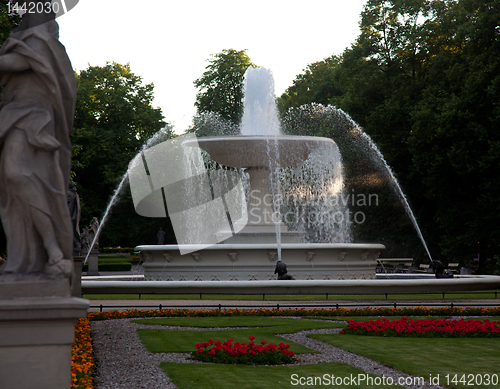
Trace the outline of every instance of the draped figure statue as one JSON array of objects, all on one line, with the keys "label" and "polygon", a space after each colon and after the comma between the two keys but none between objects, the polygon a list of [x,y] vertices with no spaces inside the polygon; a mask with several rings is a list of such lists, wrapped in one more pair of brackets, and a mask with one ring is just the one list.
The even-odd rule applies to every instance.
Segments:
[{"label": "draped figure statue", "polygon": [[3,89],[0,104],[0,215],[7,238],[7,261],[1,269],[0,281],[70,277],[73,270],[72,254],[73,246],[73,231],[67,201],[71,159],[71,146],[69,137],[73,124],[76,99],[76,78],[64,46],[58,40],[59,30],[53,14],[25,14],[19,27],[13,31],[0,50],[0,85]]}]

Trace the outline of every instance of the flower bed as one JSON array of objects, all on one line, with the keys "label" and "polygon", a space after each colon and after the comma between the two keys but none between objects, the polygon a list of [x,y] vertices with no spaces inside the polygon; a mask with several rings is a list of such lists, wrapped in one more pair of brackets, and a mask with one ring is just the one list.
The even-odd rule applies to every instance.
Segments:
[{"label": "flower bed", "polygon": [[290,345],[280,342],[278,346],[274,344],[268,344],[264,339],[258,344],[254,344],[255,337],[249,335],[249,342],[240,343],[238,342],[233,343],[233,339],[229,339],[223,343],[211,339],[207,342],[196,344],[197,351],[192,353],[192,358],[199,361],[215,363],[230,364],[265,365],[280,364],[289,364],[295,361],[295,353],[289,350]]},{"label": "flower bed", "polygon": [[419,306],[417,307],[393,308],[382,307],[378,308],[351,308],[307,309],[303,308],[287,309],[279,309],[275,308],[269,309],[261,308],[263,309],[242,310],[236,309],[215,309],[211,310],[203,309],[196,310],[188,309],[134,310],[101,312],[88,314],[89,320],[105,320],[127,318],[162,317],[214,317],[237,316],[321,316],[329,317],[347,316],[463,316],[500,316],[500,307],[484,308],[468,307],[464,308],[460,307],[445,307],[431,308]]},{"label": "flower bed", "polygon": [[87,319],[80,319],[75,329],[75,341],[73,345],[72,362],[72,389],[94,389],[92,372],[94,367],[89,321],[96,320],[105,320],[129,318],[160,317],[212,317],[235,316],[357,316],[400,316],[404,315],[415,316],[500,316],[500,307],[488,308],[457,307],[443,308],[410,307],[408,308],[357,308],[351,309],[345,308],[323,309],[258,309],[248,310],[228,309],[222,310],[216,309],[212,310],[202,309],[198,310],[182,309],[114,311],[95,313],[89,313]]},{"label": "flower bed", "polygon": [[72,347],[72,364],[71,373],[72,376],[71,389],[94,389],[93,378],[93,369],[94,365],[92,341],[90,334],[90,326],[88,318],[80,319],[75,327],[75,340]]},{"label": "flower bed", "polygon": [[403,336],[426,337],[500,337],[500,322],[496,321],[484,320],[461,320],[437,319],[415,320],[410,318],[402,317],[401,319],[392,321],[385,319],[386,318],[363,322],[359,322],[352,320],[348,320],[348,327],[340,332],[343,334],[366,335],[385,336]]}]

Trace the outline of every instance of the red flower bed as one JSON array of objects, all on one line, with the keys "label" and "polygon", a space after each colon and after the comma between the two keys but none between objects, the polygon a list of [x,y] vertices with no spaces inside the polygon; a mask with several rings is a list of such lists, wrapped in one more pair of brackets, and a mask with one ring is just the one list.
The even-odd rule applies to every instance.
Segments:
[{"label": "red flower bed", "polygon": [[414,319],[402,317],[398,320],[390,321],[385,318],[363,322],[359,322],[349,319],[347,328],[340,332],[346,334],[365,335],[388,336],[405,336],[428,337],[500,337],[500,322],[496,321],[484,320],[466,320],[462,319],[458,320],[440,319],[412,320]]},{"label": "red flower bed", "polygon": [[255,337],[249,335],[249,342],[240,343],[238,342],[233,343],[233,339],[229,339],[223,343],[211,339],[207,342],[196,344],[197,351],[192,353],[193,359],[205,362],[232,364],[285,364],[294,362],[295,353],[289,350],[290,345],[280,342],[278,346],[274,344],[268,344],[264,339],[258,344],[254,344]]}]

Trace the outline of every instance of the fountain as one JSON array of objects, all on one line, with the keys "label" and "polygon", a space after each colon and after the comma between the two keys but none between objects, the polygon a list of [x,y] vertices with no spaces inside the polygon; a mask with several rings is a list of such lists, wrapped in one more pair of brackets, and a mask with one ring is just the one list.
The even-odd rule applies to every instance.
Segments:
[{"label": "fountain", "polygon": [[277,279],[274,273],[276,263],[283,258],[291,275],[298,280],[375,279],[376,260],[384,246],[380,244],[358,244],[342,242],[305,243],[305,231],[289,230],[276,203],[271,201],[279,193],[277,173],[280,169],[292,167],[298,169],[314,156],[339,154],[337,147],[331,139],[318,137],[280,135],[274,97],[274,87],[271,73],[265,68],[250,69],[246,74],[245,101],[245,111],[242,122],[242,135],[190,138],[179,141],[180,149],[187,150],[201,148],[215,162],[223,166],[243,171],[248,181],[248,208],[245,214],[233,222],[230,229],[217,231],[219,244],[189,245],[147,245],[137,247],[144,264],[146,280],[189,281],[220,281],[225,280],[244,281]]}]

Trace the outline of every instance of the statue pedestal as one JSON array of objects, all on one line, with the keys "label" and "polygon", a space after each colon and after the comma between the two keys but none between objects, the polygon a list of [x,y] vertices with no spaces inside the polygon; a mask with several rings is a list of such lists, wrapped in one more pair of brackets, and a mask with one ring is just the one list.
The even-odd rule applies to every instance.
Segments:
[{"label": "statue pedestal", "polygon": [[87,276],[98,276],[100,275],[98,269],[98,250],[93,249],[88,257],[87,263],[88,265]]},{"label": "statue pedestal", "polygon": [[[69,297],[69,287],[67,279],[60,281],[41,281],[33,283],[23,282],[0,282],[0,382],[2,388],[29,389],[68,389],[71,385],[71,351],[74,340],[74,330],[78,319],[86,316],[89,302],[80,298]],[[61,287],[63,281],[67,284],[65,290]],[[11,291],[6,296],[1,292],[7,290]],[[34,297],[29,297],[27,292],[31,292]],[[40,296],[32,292],[41,292]],[[44,293],[57,295],[48,296]]]}]

